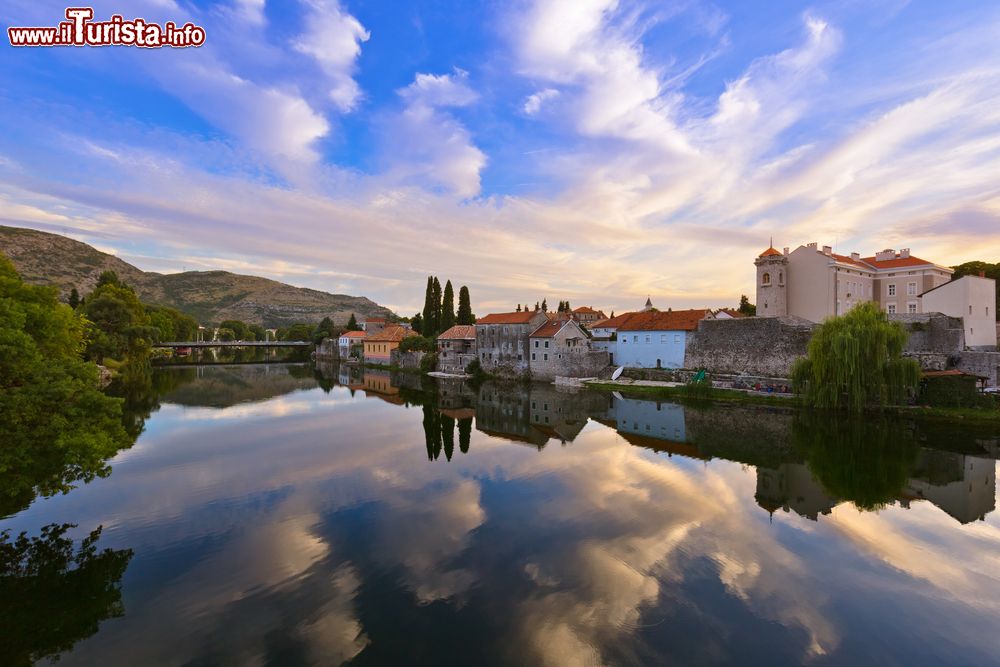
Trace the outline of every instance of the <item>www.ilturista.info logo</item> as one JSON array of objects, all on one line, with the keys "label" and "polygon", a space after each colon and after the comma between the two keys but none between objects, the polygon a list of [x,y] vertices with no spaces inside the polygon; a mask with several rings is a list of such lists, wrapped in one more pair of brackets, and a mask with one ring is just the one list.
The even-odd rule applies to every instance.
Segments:
[{"label": "www.ilturista.info logo", "polygon": [[170,47],[175,48],[198,47],[205,43],[206,35],[205,29],[189,22],[180,27],[170,20],[162,25],[139,18],[126,20],[120,15],[114,15],[107,21],[92,21],[95,12],[89,7],[70,7],[65,10],[66,21],[61,21],[56,27],[9,27],[7,31],[11,46],[19,47],[86,46],[134,46],[146,48]]}]

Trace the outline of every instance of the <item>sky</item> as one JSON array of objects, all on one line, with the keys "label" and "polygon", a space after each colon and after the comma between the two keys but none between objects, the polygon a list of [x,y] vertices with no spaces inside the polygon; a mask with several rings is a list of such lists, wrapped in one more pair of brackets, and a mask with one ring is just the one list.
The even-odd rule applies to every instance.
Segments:
[{"label": "sky", "polygon": [[0,223],[67,234],[153,272],[225,269],[333,292],[367,296],[407,316],[421,309],[427,274],[468,286],[478,315],[544,299],[623,312],[641,307],[648,295],[659,309],[736,305],[741,294],[754,295],[754,257],[773,240],[777,248],[815,242],[845,253],[907,247],[916,255],[945,265],[1000,258],[1000,5],[993,1],[877,0],[730,2],[615,0],[440,1],[334,0],[94,0],[95,19],[118,15],[204,26],[207,40],[200,49],[12,48],[6,40],[6,27],[57,25],[67,5],[41,0],[4,0],[0,13]]}]

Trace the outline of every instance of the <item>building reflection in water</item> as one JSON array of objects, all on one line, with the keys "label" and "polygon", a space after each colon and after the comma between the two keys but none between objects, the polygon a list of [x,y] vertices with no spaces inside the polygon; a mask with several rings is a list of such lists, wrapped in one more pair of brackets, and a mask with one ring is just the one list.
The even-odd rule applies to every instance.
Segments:
[{"label": "building reflection in water", "polygon": [[[836,430],[824,432],[826,452],[822,464],[811,460],[809,447],[798,441],[792,412],[749,406],[728,406],[723,409],[694,408],[667,402],[635,399],[541,384],[502,385],[488,382],[476,387],[462,381],[440,381],[422,400],[400,393],[410,384],[412,389],[420,388],[420,377],[352,367],[347,372],[342,368],[337,376],[342,384],[394,404],[422,403],[429,460],[452,459],[457,441],[459,451],[468,453],[471,427],[485,434],[541,450],[554,441],[564,445],[574,441],[591,420],[614,430],[630,444],[674,456],[706,461],[717,458],[754,466],[756,474],[755,501],[770,513],[781,511],[815,521],[843,502],[867,503],[846,493],[832,493],[822,474],[840,447]],[[873,453],[877,465],[894,467],[902,486],[889,489],[888,502],[906,508],[919,501],[928,501],[962,524],[983,519],[995,509],[997,443],[977,441],[977,455],[914,445],[912,457],[905,450],[884,456]],[[867,447],[877,448],[885,435],[885,424],[873,424],[870,439],[865,427],[847,429]],[[845,454],[846,460],[834,462],[849,470],[854,462]]]}]

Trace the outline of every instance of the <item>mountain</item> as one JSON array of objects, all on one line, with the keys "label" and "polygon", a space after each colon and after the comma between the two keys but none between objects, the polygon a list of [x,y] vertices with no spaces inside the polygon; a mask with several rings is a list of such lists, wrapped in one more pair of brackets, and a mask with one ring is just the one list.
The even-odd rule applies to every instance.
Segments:
[{"label": "mountain", "polygon": [[93,289],[101,272],[111,269],[134,288],[144,302],[173,307],[196,318],[199,322],[217,324],[223,320],[234,319],[267,327],[285,326],[298,322],[316,323],[328,315],[338,324],[345,324],[353,312],[360,319],[392,315],[390,310],[365,297],[331,294],[317,290],[296,287],[261,277],[236,274],[224,271],[193,271],[170,274],[145,272],[118,258],[67,237],[29,229],[0,226],[0,251],[10,259],[27,283],[57,285],[64,296],[74,287],[84,296]]}]

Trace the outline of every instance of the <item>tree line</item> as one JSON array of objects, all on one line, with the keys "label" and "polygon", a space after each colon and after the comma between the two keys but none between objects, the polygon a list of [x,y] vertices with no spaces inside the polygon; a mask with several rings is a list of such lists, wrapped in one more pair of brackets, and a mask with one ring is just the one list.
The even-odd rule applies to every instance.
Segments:
[{"label": "tree line", "polygon": [[476,318],[472,311],[468,286],[462,286],[459,291],[457,312],[456,313],[454,291],[451,281],[447,280],[443,290],[437,276],[428,276],[425,294],[423,312],[416,313],[411,320],[411,327],[425,338],[434,339],[441,333],[456,325],[474,325]]}]

